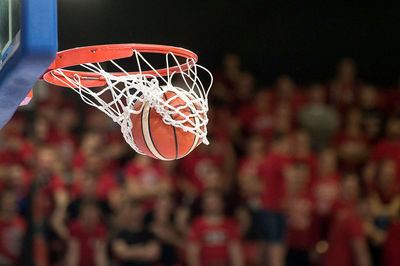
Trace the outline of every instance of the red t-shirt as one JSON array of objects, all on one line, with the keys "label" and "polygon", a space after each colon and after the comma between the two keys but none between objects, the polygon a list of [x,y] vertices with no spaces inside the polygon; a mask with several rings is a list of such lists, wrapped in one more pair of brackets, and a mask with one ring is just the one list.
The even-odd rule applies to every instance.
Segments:
[{"label": "red t-shirt", "polygon": [[10,221],[5,221],[0,218],[0,261],[7,265],[17,265],[20,251],[21,251],[20,246],[24,233],[25,229],[25,221],[20,216],[16,216]]},{"label": "red t-shirt", "polygon": [[39,218],[43,218],[51,213],[53,209],[54,200],[54,196],[57,191],[65,189],[65,184],[61,177],[54,175],[49,177],[46,185],[41,187],[40,188],[35,196],[33,205],[35,217]]},{"label": "red t-shirt", "polygon": [[239,173],[244,173],[250,175],[257,176],[259,173],[259,168],[262,162],[263,161],[260,161],[254,160],[248,157],[245,157],[241,159],[238,164],[238,169]]},{"label": "red t-shirt", "polygon": [[246,106],[240,109],[238,117],[239,117],[243,129],[244,129],[250,134],[258,134],[262,136],[267,140],[270,140],[274,131],[275,125],[275,117],[272,110],[259,110],[251,104],[250,106]]},{"label": "red t-shirt", "polygon": [[386,139],[382,139],[382,140],[378,142],[378,143],[372,151],[370,159],[374,162],[379,162],[383,160],[384,159],[394,159],[398,161],[400,161],[400,141],[394,141]]},{"label": "red t-shirt", "polygon": [[352,249],[352,244],[355,240],[360,239],[364,239],[364,233],[362,223],[358,216],[355,214],[355,210],[351,207],[344,207],[344,205],[341,207],[336,209],[331,226],[328,240],[329,244],[329,248],[324,258],[323,265],[326,266],[351,266],[355,265],[353,252]]},{"label": "red t-shirt", "polygon": [[199,147],[187,156],[182,159],[180,166],[180,170],[185,179],[189,181],[198,191],[200,193],[204,190],[206,186],[205,181],[205,176],[209,169],[214,168],[220,168],[223,166],[224,156],[222,152],[218,151],[213,154],[209,154],[198,150],[205,147]]},{"label": "red t-shirt", "polygon": [[288,157],[277,153],[271,152],[265,158],[260,166],[259,172],[260,178],[263,183],[262,203],[264,208],[271,211],[276,211],[280,212],[283,209],[286,197],[286,182],[284,174],[284,168],[288,165],[289,161]]},{"label": "red t-shirt", "polygon": [[311,195],[306,193],[293,198],[289,199],[287,211],[288,211],[287,216],[288,229],[287,242],[289,247],[297,249],[306,250],[310,249],[314,246],[318,239],[317,221],[313,211],[314,205]]},{"label": "red t-shirt", "polygon": [[382,265],[389,266],[400,266],[400,249],[399,251],[400,245],[400,221],[395,221],[389,228],[387,232],[387,237],[386,242],[384,246],[383,252]]},{"label": "red t-shirt", "polygon": [[206,218],[200,217],[193,221],[188,236],[189,241],[197,243],[200,247],[200,251],[201,261],[203,266],[229,266],[229,246],[232,242],[239,241],[240,239],[239,233],[237,225],[233,220],[226,218],[219,224],[212,224],[208,223]]},{"label": "red t-shirt", "polygon": [[34,147],[33,143],[29,140],[22,137],[16,136],[7,136],[6,141],[8,140],[12,141],[19,142],[19,147],[15,150],[7,148],[8,149],[0,149],[0,165],[4,165],[19,164],[25,165],[29,164],[34,155]]},{"label": "red t-shirt", "polygon": [[128,163],[124,171],[125,176],[129,179],[135,180],[143,186],[147,187],[151,187],[160,183],[160,181],[166,178],[166,174],[163,170],[158,163],[152,163],[146,166],[141,166],[136,163],[133,161],[129,163]]},{"label": "red t-shirt", "polygon": [[94,255],[95,241],[104,240],[106,236],[106,229],[104,225],[100,224],[95,225],[89,230],[83,227],[79,221],[72,221],[69,226],[70,236],[78,241],[79,245],[79,266],[90,266],[94,265]]},{"label": "red t-shirt", "polygon": [[[118,188],[119,185],[115,176],[112,172],[104,172],[97,178],[96,183],[95,195],[98,200],[107,201],[109,197],[109,196],[114,190]],[[70,194],[73,199],[78,198],[83,195],[82,194],[83,184],[82,180],[77,180],[71,185],[70,190]]]},{"label": "red t-shirt", "polygon": [[339,181],[340,179],[338,175],[334,174],[333,175],[321,178],[317,178],[313,184],[312,187],[313,196],[316,210],[319,214],[323,216],[328,215],[331,211],[334,204],[338,198],[339,194]]}]

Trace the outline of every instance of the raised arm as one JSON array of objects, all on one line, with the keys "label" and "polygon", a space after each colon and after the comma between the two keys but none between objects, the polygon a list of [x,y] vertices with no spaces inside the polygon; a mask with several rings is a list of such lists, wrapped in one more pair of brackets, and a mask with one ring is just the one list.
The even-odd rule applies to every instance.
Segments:
[{"label": "raised arm", "polygon": [[160,254],[160,248],[159,244],[155,241],[151,241],[145,244],[128,246],[123,240],[117,239],[112,243],[112,249],[116,256],[121,259],[126,260],[152,261],[157,260]]}]

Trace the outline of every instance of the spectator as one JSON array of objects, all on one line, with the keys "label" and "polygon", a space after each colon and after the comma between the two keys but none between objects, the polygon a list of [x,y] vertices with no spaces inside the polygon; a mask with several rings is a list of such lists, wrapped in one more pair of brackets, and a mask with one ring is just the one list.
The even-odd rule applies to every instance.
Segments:
[{"label": "spectator", "polygon": [[309,98],[308,103],[305,104],[300,110],[298,119],[301,126],[307,130],[310,136],[311,146],[314,151],[320,151],[330,143],[332,138],[339,126],[339,116],[336,110],[332,107],[326,104],[326,93],[321,84],[315,84],[310,87]]},{"label": "spectator", "polygon": [[375,143],[381,135],[381,131],[383,127],[384,115],[383,111],[380,107],[380,98],[378,94],[377,90],[374,86],[370,85],[365,85],[361,88],[360,103],[362,114],[362,125],[365,131],[366,138],[371,142]]},{"label": "spectator", "polygon": [[215,80],[213,88],[214,94],[214,100],[220,103],[225,104],[229,106],[233,101],[233,94],[230,92],[234,91],[241,73],[241,64],[239,56],[235,54],[226,54],[222,61],[222,69],[215,74]]},{"label": "spectator", "polygon": [[159,259],[161,252],[161,248],[159,243],[151,232],[145,227],[143,219],[145,214],[144,204],[137,200],[124,202],[120,212],[126,212],[126,217],[125,224],[119,231],[111,242],[111,248],[113,254],[121,266],[142,266],[151,265]]},{"label": "spectator", "polygon": [[337,201],[339,194],[339,188],[340,176],[338,172],[337,165],[337,160],[335,150],[331,148],[327,148],[320,153],[319,158],[319,162],[317,178],[313,186],[313,192],[315,200],[315,210],[320,216],[325,217],[332,211],[333,204]]},{"label": "spectator", "polygon": [[384,248],[382,263],[382,265],[389,266],[399,266],[400,264],[400,253],[398,249],[399,249],[400,243],[400,220],[399,215],[391,224],[388,229],[386,242]]},{"label": "spectator", "polygon": [[307,164],[309,170],[310,178],[310,184],[314,179],[317,173],[318,164],[316,155],[311,151],[310,140],[309,134],[304,130],[299,129],[295,132],[294,137],[294,144],[292,150],[292,161],[297,162],[303,163]]},{"label": "spectator", "polygon": [[192,222],[188,237],[187,258],[189,266],[229,266],[227,265],[239,266],[244,265],[240,242],[240,237],[236,223],[224,215],[224,203],[221,194],[214,190],[209,190],[204,192],[202,202],[203,214]]},{"label": "spectator", "polygon": [[261,202],[261,185],[258,170],[260,166],[263,161],[265,152],[265,144],[264,139],[257,135],[249,138],[247,145],[247,149],[246,154],[239,163],[238,176],[238,183],[240,195],[245,203],[251,208],[259,209]]},{"label": "spectator", "polygon": [[310,190],[311,175],[309,165],[305,163],[295,163],[290,166],[286,174],[288,181],[288,193],[287,216],[287,224],[288,228],[287,241],[288,248],[286,266],[304,266],[311,265],[309,254],[313,249],[317,241],[318,236],[317,223],[316,217],[314,211],[314,204]]},{"label": "spectator", "polygon": [[246,136],[256,134],[264,137],[266,141],[270,140],[272,136],[274,129],[275,120],[271,103],[271,93],[265,89],[257,91],[255,99],[247,104],[240,108],[238,114],[241,126],[241,129],[245,137]]},{"label": "spectator", "polygon": [[179,253],[184,247],[184,238],[179,233],[174,224],[175,220],[174,213],[175,208],[173,200],[169,195],[161,195],[157,197],[157,199],[153,211],[149,213],[148,218],[150,231],[156,236],[159,241],[161,245],[161,253],[159,261],[159,265],[168,266],[176,265],[178,262],[178,257]]},{"label": "spectator", "polygon": [[386,158],[395,159],[398,163],[400,160],[400,117],[391,117],[388,121],[386,127],[386,136],[378,142],[374,148],[371,153],[370,159],[372,163],[376,163],[381,161]]},{"label": "spectator", "polygon": [[329,235],[328,239],[329,247],[323,259],[323,266],[338,265],[348,265],[367,266],[371,265],[370,257],[367,246],[362,222],[357,213],[357,208],[360,186],[359,188],[358,177],[352,173],[344,176],[341,185],[341,198],[334,210],[331,222]]},{"label": "spectator", "polygon": [[392,219],[397,216],[400,210],[400,190],[397,182],[398,170],[398,166],[394,160],[387,159],[387,160],[382,161],[378,169],[378,173],[376,183],[376,187],[374,191],[370,194],[372,212],[375,218],[375,223],[379,229],[386,230]]},{"label": "spectator", "polygon": [[329,85],[328,90],[330,103],[334,104],[342,114],[346,112],[348,108],[354,105],[358,101],[357,97],[359,89],[360,84],[357,78],[357,71],[355,63],[352,59],[348,58],[344,58],[338,63],[336,74],[334,78]]},{"label": "spectator", "polygon": [[80,207],[80,212],[78,219],[70,223],[69,228],[69,232],[68,249],[66,259],[68,266],[104,266],[108,265],[106,254],[106,228],[100,221],[100,211],[98,205],[94,202],[83,202]]},{"label": "spectator", "polygon": [[22,243],[23,236],[25,232],[25,223],[24,219],[17,214],[17,199],[15,193],[11,190],[6,191],[1,191],[0,196],[0,265],[9,266],[18,265],[20,258]]},{"label": "spectator", "polygon": [[290,76],[286,75],[280,75],[276,80],[275,85],[275,89],[274,87],[275,93],[274,102],[278,104],[284,103],[288,104],[290,109],[295,113],[301,108],[305,101],[303,94],[298,91],[296,85],[294,81]]},{"label": "spectator", "polygon": [[289,139],[286,135],[278,134],[277,133],[272,144],[271,150],[266,156],[259,169],[259,173],[263,189],[261,198],[262,200],[262,210],[259,216],[259,223],[262,229],[260,236],[262,239],[263,245],[267,247],[268,265],[275,266],[280,266],[284,265],[285,244],[285,236],[286,230],[285,225],[284,210],[286,202],[286,191],[285,172],[287,169],[289,162],[289,150],[290,144]]},{"label": "spectator", "polygon": [[161,166],[156,161],[149,157],[137,154],[126,166],[124,172],[126,179],[126,187],[128,195],[131,197],[144,201],[148,210],[152,208],[156,196],[162,193],[168,193],[172,191],[172,186],[171,182]]},{"label": "spectator", "polygon": [[357,171],[363,164],[367,158],[368,153],[369,149],[369,144],[367,139],[362,128],[362,115],[361,111],[357,108],[352,108],[346,113],[345,122],[343,129],[335,136],[334,143],[337,148],[338,156],[340,163],[340,168],[342,172],[351,171]]}]

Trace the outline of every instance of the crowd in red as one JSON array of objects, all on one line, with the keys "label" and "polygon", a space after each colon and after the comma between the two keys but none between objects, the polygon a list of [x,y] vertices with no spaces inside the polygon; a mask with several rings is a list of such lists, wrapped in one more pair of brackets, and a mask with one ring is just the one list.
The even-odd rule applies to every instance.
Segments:
[{"label": "crowd in red", "polygon": [[47,96],[38,101],[34,113],[19,111],[0,133],[0,265],[97,265],[167,265],[210,266],[303,265],[340,266],[400,265],[400,141],[400,83],[392,88],[379,88],[358,80],[354,61],[345,58],[338,64],[337,73],[329,82],[299,87],[290,76],[280,76],[271,87],[258,87],[252,74],[242,71],[237,55],[227,55],[215,77],[210,103],[209,146],[201,145],[187,157],[177,161],[158,161],[134,153],[124,141],[117,125],[99,111],[85,106],[66,89],[50,87]]}]

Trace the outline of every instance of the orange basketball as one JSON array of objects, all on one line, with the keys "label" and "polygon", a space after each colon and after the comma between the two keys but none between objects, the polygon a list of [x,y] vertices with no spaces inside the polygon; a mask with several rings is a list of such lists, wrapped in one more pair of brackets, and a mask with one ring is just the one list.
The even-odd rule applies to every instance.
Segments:
[{"label": "orange basketball", "polygon": [[[168,125],[163,122],[162,117],[154,108],[150,107],[149,103],[137,101],[134,106],[134,110],[139,110],[142,106],[144,104],[142,112],[138,114],[131,114],[133,139],[138,148],[145,154],[156,159],[167,160],[179,159],[187,155],[203,141],[197,136],[190,132],[185,132],[182,128],[171,125]],[[188,115],[194,112],[190,107],[181,108],[187,104],[182,98],[176,97],[168,103],[175,108],[181,107],[180,112],[184,115]],[[168,91],[163,94],[164,100],[170,99],[176,95],[176,92]],[[172,117],[175,120],[183,120],[183,117],[179,114],[173,114]],[[197,118],[191,118],[192,121]]]}]

